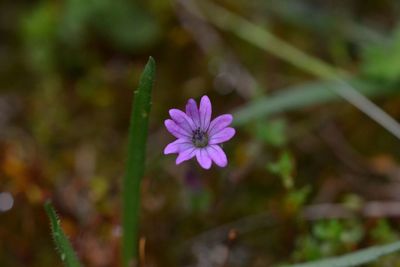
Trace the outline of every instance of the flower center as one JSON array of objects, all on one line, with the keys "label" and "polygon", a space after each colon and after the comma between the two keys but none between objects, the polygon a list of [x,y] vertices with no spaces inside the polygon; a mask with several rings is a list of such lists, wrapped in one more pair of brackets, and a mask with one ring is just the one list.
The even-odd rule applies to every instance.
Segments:
[{"label": "flower center", "polygon": [[207,133],[200,130],[200,128],[198,128],[194,131],[193,132],[192,141],[195,146],[198,147],[202,148],[207,146],[208,144],[208,137]]}]

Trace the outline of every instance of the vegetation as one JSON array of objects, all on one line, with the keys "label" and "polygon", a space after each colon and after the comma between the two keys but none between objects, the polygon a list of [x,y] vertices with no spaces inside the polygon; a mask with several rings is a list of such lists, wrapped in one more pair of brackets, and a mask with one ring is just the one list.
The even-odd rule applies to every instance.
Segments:
[{"label": "vegetation", "polygon": [[[399,181],[400,121],[400,26],[400,4],[395,0],[375,1],[356,0],[339,2],[317,0],[247,1],[204,0],[148,1],[109,0],[87,1],[70,0],[56,1],[6,1],[0,5],[0,31],[3,41],[0,47],[0,241],[0,266],[94,266],[217,266],[396,266],[400,264],[399,244],[400,192]],[[194,160],[175,165],[175,156],[162,154],[165,146],[174,140],[163,125],[170,108],[183,107],[191,97],[198,101],[206,94],[212,102],[213,114],[232,114],[236,135],[222,147],[228,158],[228,167],[221,168],[213,164],[210,170],[203,169]]]}]

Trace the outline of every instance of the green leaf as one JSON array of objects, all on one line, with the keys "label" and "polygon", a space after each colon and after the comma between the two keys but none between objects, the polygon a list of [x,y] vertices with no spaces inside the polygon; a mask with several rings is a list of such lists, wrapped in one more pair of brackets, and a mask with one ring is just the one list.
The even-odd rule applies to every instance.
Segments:
[{"label": "green leaf", "polygon": [[293,187],[293,183],[294,183],[292,174],[294,170],[294,163],[291,155],[288,151],[284,151],[281,155],[277,162],[273,162],[268,164],[267,167],[271,172],[280,176],[282,180],[284,186],[289,189]]},{"label": "green leaf", "polygon": [[380,246],[375,246],[355,252],[347,254],[342,256],[334,257],[318,261],[314,261],[309,263],[305,263],[292,265],[285,265],[285,267],[343,267],[356,266],[374,261],[383,256],[396,252],[400,250],[400,241],[389,244]]},{"label": "green leaf", "polygon": [[282,119],[275,119],[277,120],[265,121],[264,121],[257,123],[256,128],[256,136],[261,140],[269,144],[277,147],[281,147],[286,143],[287,139],[286,133],[287,127],[287,126],[286,122]]},{"label": "green leaf", "polygon": [[50,201],[45,202],[45,209],[50,221],[52,234],[56,247],[60,254],[61,259],[66,267],[80,267],[81,265],[68,239],[60,226],[60,222],[54,209]]},{"label": "green leaf", "polygon": [[289,191],[289,193],[287,196],[287,203],[294,207],[297,210],[301,208],[303,206],[311,192],[311,186],[309,185],[307,185],[299,189]]},{"label": "green leaf", "polygon": [[123,267],[133,266],[137,261],[138,227],[140,210],[140,186],[142,178],[144,174],[146,145],[148,132],[148,125],[151,102],[151,95],[155,74],[155,63],[154,58],[150,57],[141,75],[137,91],[134,98],[129,131],[128,157],[126,164],[126,170],[123,181],[123,242]]},{"label": "green leaf", "polygon": [[393,38],[390,42],[386,43],[382,43],[371,45],[364,49],[363,58],[362,71],[368,76],[390,82],[398,81],[400,78],[400,27],[395,32]]}]

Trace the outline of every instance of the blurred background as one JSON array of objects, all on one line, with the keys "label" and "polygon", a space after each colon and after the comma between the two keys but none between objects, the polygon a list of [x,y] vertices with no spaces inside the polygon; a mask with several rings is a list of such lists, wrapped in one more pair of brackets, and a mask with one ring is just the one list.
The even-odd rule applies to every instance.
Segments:
[{"label": "blurred background", "polygon": [[[118,265],[120,256],[121,220],[120,186],[126,153],[128,128],[133,92],[148,56],[153,56],[157,63],[157,74],[153,97],[146,173],[142,185],[141,239],[146,248],[141,255],[142,266],[264,266],[313,260],[354,251],[368,246],[388,243],[399,239],[400,197],[400,140],[365,114],[356,107],[334,92],[341,84],[324,81],[318,73],[323,69],[343,74],[347,90],[360,91],[396,120],[400,120],[400,2],[395,0],[363,0],[333,1],[326,0],[236,1],[174,0],[168,1],[100,0],[94,1],[64,0],[22,1],[0,2],[0,266],[62,266],[51,239],[48,220],[43,209],[43,202],[51,197],[58,211],[64,228],[85,266],[102,267]],[[161,151],[173,138],[162,125],[172,107],[183,109],[188,97],[198,99],[205,93],[211,98],[214,114],[234,113],[237,136],[223,146],[229,158],[228,168],[203,171],[194,160],[177,166],[172,155],[164,156]],[[400,264],[400,255],[390,255],[369,266],[396,266]]]}]

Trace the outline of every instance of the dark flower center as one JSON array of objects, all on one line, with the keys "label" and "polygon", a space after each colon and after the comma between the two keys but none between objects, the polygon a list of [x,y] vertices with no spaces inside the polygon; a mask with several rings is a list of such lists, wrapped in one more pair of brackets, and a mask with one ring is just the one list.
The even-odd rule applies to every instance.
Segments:
[{"label": "dark flower center", "polygon": [[200,127],[199,129],[198,127],[194,132],[193,130],[192,140],[193,144],[197,147],[198,147],[202,148],[207,146],[208,144],[208,136],[206,132],[201,131]]}]

